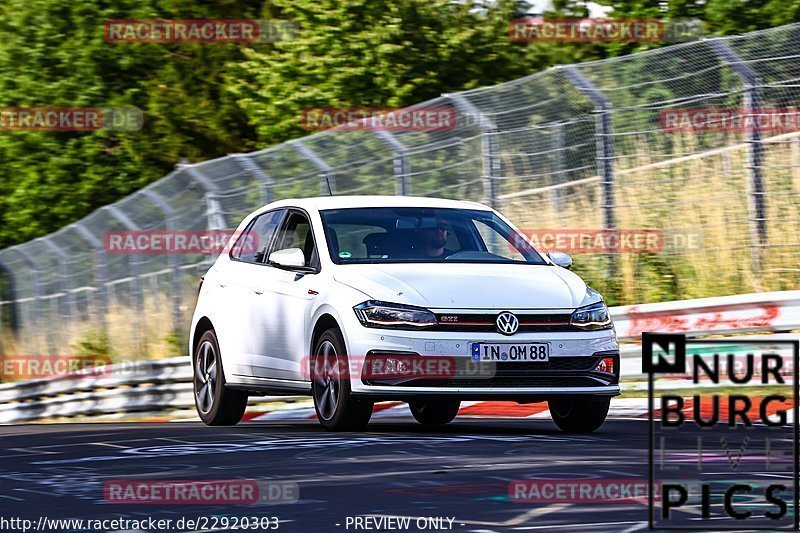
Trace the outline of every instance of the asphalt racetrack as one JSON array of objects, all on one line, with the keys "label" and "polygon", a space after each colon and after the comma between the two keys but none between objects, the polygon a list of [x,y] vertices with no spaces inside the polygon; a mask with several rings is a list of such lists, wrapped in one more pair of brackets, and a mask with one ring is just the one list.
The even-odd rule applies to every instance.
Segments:
[{"label": "asphalt racetrack", "polygon": [[[32,425],[0,428],[3,515],[58,518],[221,516],[277,516],[280,531],[355,531],[354,516],[393,516],[420,517],[451,517],[452,526],[445,520],[441,526],[456,531],[545,530],[557,527],[564,531],[634,531],[646,528],[646,504],[634,502],[606,502],[571,504],[523,503],[509,501],[508,482],[526,478],[602,477],[647,479],[647,422],[640,420],[609,420],[599,433],[586,436],[565,435],[548,420],[458,420],[438,430],[424,428],[411,419],[375,420],[364,434],[326,433],[314,420],[271,423],[246,423],[230,428],[210,428],[198,423]],[[133,478],[141,480],[197,480],[246,478],[297,482],[300,498],[294,503],[262,505],[170,505],[110,504],[103,498],[106,481]]]},{"label": "asphalt racetrack", "polygon": [[[647,529],[647,501],[605,501],[524,503],[510,500],[508,487],[511,480],[582,478],[647,481],[648,436],[646,419],[609,419],[599,432],[589,435],[561,434],[549,420],[459,419],[441,429],[426,429],[407,416],[375,420],[364,433],[327,433],[313,420],[246,422],[230,428],[211,428],[198,423],[65,424],[0,427],[2,458],[0,464],[2,517],[101,518],[260,517],[277,517],[279,531],[397,531],[376,520],[382,517],[412,517],[408,531],[639,531]],[[219,480],[240,478],[297,483],[298,499],[292,503],[236,505],[136,504],[110,503],[104,499],[104,486],[111,480]],[[373,517],[362,528],[355,528],[355,518]],[[421,521],[418,529],[416,519],[427,517],[444,519],[442,523]],[[676,435],[671,444],[677,446],[682,436]]]}]

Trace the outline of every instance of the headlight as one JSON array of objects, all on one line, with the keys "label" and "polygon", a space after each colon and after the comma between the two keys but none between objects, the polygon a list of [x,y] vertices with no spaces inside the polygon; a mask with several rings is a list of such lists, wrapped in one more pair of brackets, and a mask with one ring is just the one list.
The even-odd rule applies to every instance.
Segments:
[{"label": "headlight", "polygon": [[367,327],[404,329],[415,328],[422,328],[435,325],[437,321],[435,315],[427,309],[399,304],[374,301],[368,301],[358,305],[353,308],[360,322]]},{"label": "headlight", "polygon": [[590,330],[605,329],[611,327],[611,319],[608,310],[603,300],[577,309],[571,316],[570,324],[580,328]]}]

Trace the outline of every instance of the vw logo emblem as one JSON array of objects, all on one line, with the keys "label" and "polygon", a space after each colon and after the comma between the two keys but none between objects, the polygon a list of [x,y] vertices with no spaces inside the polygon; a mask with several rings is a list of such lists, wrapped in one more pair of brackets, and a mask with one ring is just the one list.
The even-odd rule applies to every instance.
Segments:
[{"label": "vw logo emblem", "polygon": [[496,322],[497,330],[501,333],[507,335],[512,335],[517,332],[519,325],[519,320],[513,313],[507,312],[503,312],[498,315]]}]

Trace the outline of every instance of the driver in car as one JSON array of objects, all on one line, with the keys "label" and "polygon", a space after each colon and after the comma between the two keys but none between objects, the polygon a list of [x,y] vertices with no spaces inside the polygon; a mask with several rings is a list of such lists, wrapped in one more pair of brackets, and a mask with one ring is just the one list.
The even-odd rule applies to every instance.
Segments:
[{"label": "driver in car", "polygon": [[446,248],[446,244],[448,240],[450,228],[450,224],[446,220],[437,218],[433,227],[426,227],[421,230],[422,250],[424,257],[434,259],[443,259],[453,254],[453,251]]}]

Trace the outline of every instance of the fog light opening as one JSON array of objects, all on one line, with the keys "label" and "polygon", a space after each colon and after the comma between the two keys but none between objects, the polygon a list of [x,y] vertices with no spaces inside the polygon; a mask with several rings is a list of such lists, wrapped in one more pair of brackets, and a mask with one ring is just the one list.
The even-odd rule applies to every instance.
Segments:
[{"label": "fog light opening", "polygon": [[596,371],[612,374],[615,372],[614,363],[614,357],[605,357],[600,360],[595,368]]}]

